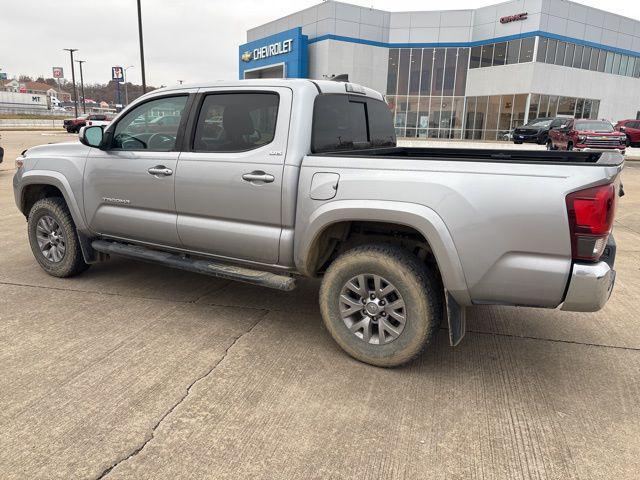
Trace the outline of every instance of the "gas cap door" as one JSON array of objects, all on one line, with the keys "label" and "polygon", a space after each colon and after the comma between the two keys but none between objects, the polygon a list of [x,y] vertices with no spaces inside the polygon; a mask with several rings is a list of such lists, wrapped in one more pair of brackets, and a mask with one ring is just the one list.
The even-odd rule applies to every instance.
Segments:
[{"label": "gas cap door", "polygon": [[328,200],[334,198],[337,192],[339,180],[339,174],[327,172],[318,172],[313,175],[310,191],[310,198],[316,200]]}]

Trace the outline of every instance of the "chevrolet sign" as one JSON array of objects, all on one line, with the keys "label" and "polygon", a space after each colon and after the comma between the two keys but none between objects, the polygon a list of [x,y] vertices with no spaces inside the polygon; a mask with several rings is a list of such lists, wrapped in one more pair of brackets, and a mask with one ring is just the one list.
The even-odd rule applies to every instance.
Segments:
[{"label": "chevrolet sign", "polygon": [[265,59],[270,57],[288,53],[292,51],[293,39],[289,39],[254,49],[253,51],[246,51],[241,56],[241,61],[247,62],[254,60]]}]

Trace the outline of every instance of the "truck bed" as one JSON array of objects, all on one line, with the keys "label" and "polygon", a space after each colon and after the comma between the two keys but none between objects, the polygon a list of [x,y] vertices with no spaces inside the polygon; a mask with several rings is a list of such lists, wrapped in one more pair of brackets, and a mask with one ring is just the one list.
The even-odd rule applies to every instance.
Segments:
[{"label": "truck bed", "polygon": [[390,158],[458,161],[475,162],[490,162],[561,165],[572,164],[606,166],[616,166],[623,163],[624,157],[616,152],[602,152],[598,151],[588,152],[523,150],[456,148],[406,147],[384,147],[386,148],[363,149],[355,149],[317,154],[321,156]]},{"label": "truck bed", "polygon": [[301,167],[298,192],[314,192],[328,171],[337,179],[334,196],[326,203],[299,196],[296,225],[300,228],[332,208],[343,209],[339,219],[361,218],[362,212],[375,210],[382,219],[388,210],[388,218],[409,225],[416,224],[411,218],[432,218],[442,226],[437,238],[449,237],[454,258],[459,258],[464,277],[463,285],[474,304],[505,304],[554,308],[561,303],[572,268],[570,231],[565,199],[570,192],[607,183],[618,182],[625,158],[616,152],[556,152],[520,150],[396,147],[338,151],[304,156]]}]

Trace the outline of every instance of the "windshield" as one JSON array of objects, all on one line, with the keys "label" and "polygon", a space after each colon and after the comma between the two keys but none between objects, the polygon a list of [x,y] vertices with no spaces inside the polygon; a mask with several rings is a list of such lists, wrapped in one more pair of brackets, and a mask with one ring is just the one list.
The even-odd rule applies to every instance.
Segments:
[{"label": "windshield", "polygon": [[546,127],[550,125],[552,121],[552,119],[542,118],[538,119],[533,120],[526,124],[526,126],[539,127]]},{"label": "windshield", "polygon": [[577,130],[588,131],[610,132],[614,132],[613,126],[607,122],[603,121],[581,121],[576,123],[574,128]]}]

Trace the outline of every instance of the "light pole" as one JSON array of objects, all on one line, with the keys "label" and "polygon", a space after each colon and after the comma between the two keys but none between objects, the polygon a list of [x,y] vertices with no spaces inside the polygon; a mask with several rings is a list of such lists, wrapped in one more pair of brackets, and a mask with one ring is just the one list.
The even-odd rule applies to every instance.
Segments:
[{"label": "light pole", "polygon": [[82,105],[83,113],[86,114],[86,104],[84,88],[83,79],[83,69],[82,64],[87,62],[86,61],[80,60],[76,60],[77,63],[79,63],[80,71],[81,91]]},{"label": "light pole", "polygon": [[75,116],[77,119],[78,115],[78,110],[77,93],[75,81],[75,75],[74,64],[73,53],[79,49],[62,49],[70,52],[71,62],[72,82],[73,88],[74,104]]},{"label": "light pole", "polygon": [[135,68],[135,66],[133,65],[129,65],[123,69],[124,74],[123,76],[125,91],[125,105],[128,105],[128,98],[127,79],[127,70],[131,68]]},{"label": "light pole", "polygon": [[146,83],[145,68],[144,57],[143,36],[142,29],[141,6],[141,0],[137,0],[138,25],[139,37],[140,58],[141,68],[142,86],[143,94],[146,93]]}]

